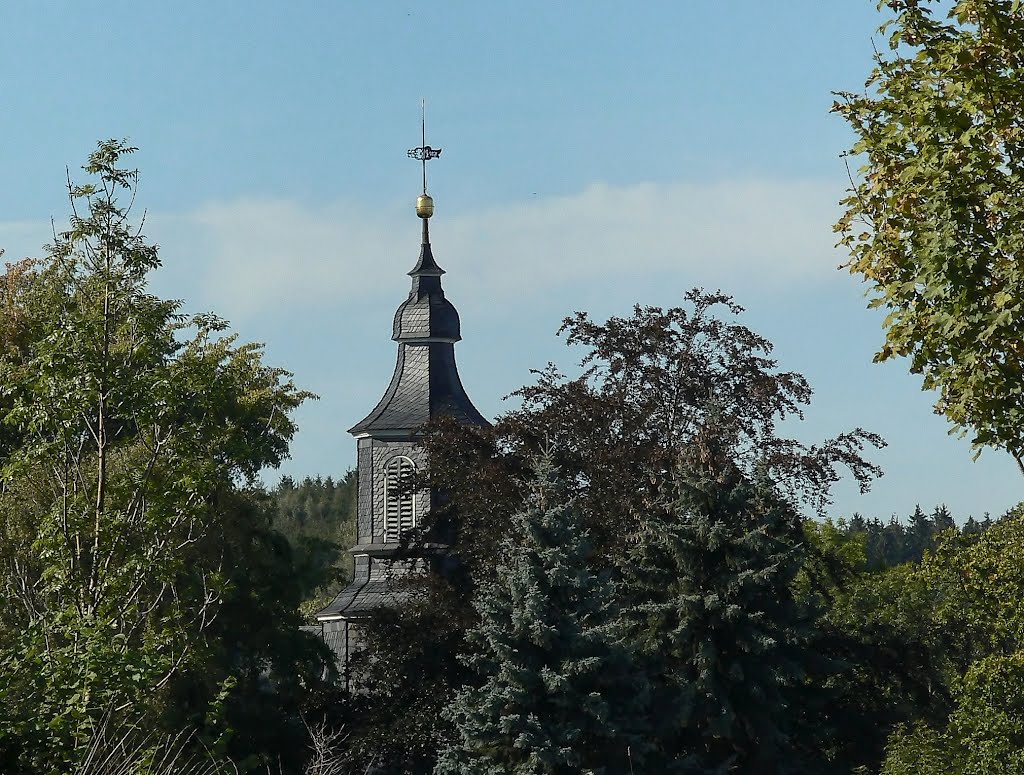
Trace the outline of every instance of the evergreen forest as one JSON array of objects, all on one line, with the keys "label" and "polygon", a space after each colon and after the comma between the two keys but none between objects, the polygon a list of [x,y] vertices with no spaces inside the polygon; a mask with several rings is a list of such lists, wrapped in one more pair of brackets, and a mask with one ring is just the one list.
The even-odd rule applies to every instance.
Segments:
[{"label": "evergreen forest", "polygon": [[[809,382],[774,359],[772,342],[743,324],[743,309],[728,293],[693,288],[673,307],[646,306],[603,320],[569,309],[557,335],[579,356],[571,365],[539,364],[510,409],[482,428],[438,416],[419,431],[430,465],[409,486],[441,493],[424,522],[401,536],[401,555],[423,571],[389,578],[396,599],[362,624],[363,642],[342,672],[318,631],[315,615],[353,578],[357,472],[324,469],[299,480],[276,474],[297,431],[295,411],[314,396],[214,313],[186,314],[183,303],[154,295],[149,280],[162,259],[134,205],[138,178],[128,141],[105,140],[68,184],[69,212],[40,259],[10,260],[0,280],[0,772],[15,775],[148,775],[246,773],[273,775],[787,773],[986,775],[1024,772],[1024,502],[1002,514],[955,514],[923,492],[912,514],[836,514],[832,489],[844,480],[866,491],[883,472],[872,459],[885,430],[855,427],[813,442],[783,434],[812,402]],[[876,361],[901,358],[935,399],[935,410],[978,451],[1011,456],[1024,475],[1024,260],[1024,11],[1019,0],[889,0],[893,15],[864,93],[838,93],[833,110],[853,131],[850,190],[835,230],[873,305],[886,311]]]}]

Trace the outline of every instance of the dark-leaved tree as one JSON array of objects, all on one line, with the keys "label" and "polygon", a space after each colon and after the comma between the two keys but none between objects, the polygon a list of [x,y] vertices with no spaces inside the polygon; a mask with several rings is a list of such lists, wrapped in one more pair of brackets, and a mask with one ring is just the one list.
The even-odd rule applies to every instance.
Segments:
[{"label": "dark-leaved tree", "polygon": [[[726,294],[692,290],[686,296],[686,305],[667,309],[637,306],[631,315],[598,323],[582,312],[566,319],[561,330],[570,345],[584,348],[580,374],[569,378],[552,365],[536,373],[536,382],[516,392],[522,406],[500,417],[492,428],[466,427],[450,421],[437,422],[424,441],[430,458],[429,484],[448,499],[429,518],[454,540],[447,561],[437,564],[444,583],[426,583],[421,604],[404,612],[406,636],[455,646],[446,661],[434,654],[430,663],[404,661],[418,651],[389,628],[370,624],[366,633],[373,659],[367,662],[368,680],[391,674],[430,687],[431,703],[387,706],[392,746],[401,747],[409,729],[415,730],[417,747],[431,734],[437,746],[452,738],[451,725],[433,710],[451,700],[464,677],[448,669],[466,649],[464,640],[451,634],[474,624],[477,615],[469,604],[476,588],[494,578],[510,523],[506,515],[522,512],[532,476],[529,461],[539,452],[547,449],[580,513],[593,547],[595,567],[606,567],[620,581],[633,545],[654,525],[670,524],[679,519],[672,500],[665,497],[681,459],[700,470],[711,460],[726,460],[733,471],[752,482],[766,476],[780,500],[821,512],[829,502],[829,491],[846,467],[864,489],[880,470],[861,456],[865,445],[883,445],[877,435],[858,429],[814,445],[781,436],[777,427],[781,419],[800,416],[812,393],[802,375],[778,370],[770,342],[733,319],[742,311]],[[353,741],[365,734],[353,729]]]}]

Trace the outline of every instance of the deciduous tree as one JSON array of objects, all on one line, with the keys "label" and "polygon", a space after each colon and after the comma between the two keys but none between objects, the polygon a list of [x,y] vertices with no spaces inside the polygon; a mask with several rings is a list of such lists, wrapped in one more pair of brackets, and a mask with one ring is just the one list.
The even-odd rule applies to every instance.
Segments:
[{"label": "deciduous tree", "polygon": [[1024,303],[1024,12],[1018,0],[883,0],[895,16],[880,28],[888,41],[862,93],[842,92],[834,108],[850,125],[858,137],[850,154],[864,161],[836,228],[852,256],[846,266],[870,285],[871,306],[886,309],[885,340],[875,360],[908,356],[911,373],[922,374],[924,389],[939,391],[935,409],[950,421],[953,433],[968,434],[977,455],[985,446],[1006,449],[1024,473],[1024,345],[1020,336]]},{"label": "deciduous tree", "polygon": [[1018,602],[1024,593],[1024,508],[1018,506],[991,528],[976,536],[957,537],[950,533],[920,567],[910,571],[914,585],[931,596],[924,627],[918,626],[933,642],[932,651],[944,666],[940,677],[952,699],[946,717],[922,716],[893,735],[882,772],[889,774],[932,771],[983,775],[1019,771],[1024,765],[1024,622]]},{"label": "deciduous tree", "polygon": [[[184,316],[178,302],[159,299],[146,291],[147,276],[159,263],[157,248],[146,241],[121,196],[133,196],[137,174],[121,164],[134,149],[121,141],[101,142],[85,167],[92,181],[68,187],[73,210],[68,228],[56,234],[44,260],[7,269],[0,345],[0,399],[3,447],[0,462],[0,748],[7,770],[68,771],[103,718],[155,723],[184,675],[216,676],[213,694],[267,666],[254,655],[232,655],[236,665],[254,657],[231,681],[228,661],[213,658],[225,641],[215,638],[219,617],[232,609],[255,609],[244,602],[261,588],[247,580],[247,562],[269,558],[246,486],[262,467],[280,463],[295,428],[289,415],[308,395],[294,386],[288,373],[263,365],[261,347],[221,335],[226,325],[212,315]],[[277,621],[276,626],[294,628],[298,621]]]}]

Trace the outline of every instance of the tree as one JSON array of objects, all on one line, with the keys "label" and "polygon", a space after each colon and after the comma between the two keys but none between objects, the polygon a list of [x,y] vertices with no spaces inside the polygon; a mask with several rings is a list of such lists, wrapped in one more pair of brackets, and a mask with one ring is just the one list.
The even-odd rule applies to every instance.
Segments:
[{"label": "tree", "polygon": [[932,601],[927,608],[927,628],[935,642],[932,652],[945,663],[942,679],[952,700],[944,717],[921,716],[892,736],[883,773],[926,772],[951,772],[981,775],[1020,771],[1024,764],[1024,620],[1017,604],[1024,592],[1024,507],[1018,506],[991,528],[971,538],[947,534],[934,553],[911,573],[918,578],[915,585],[928,590]]},{"label": "tree", "polygon": [[662,496],[681,454],[708,460],[724,455],[739,471],[751,477],[761,467],[786,497],[821,514],[829,503],[829,492],[845,468],[865,491],[882,471],[861,456],[866,446],[885,446],[879,435],[858,428],[813,445],[780,435],[777,424],[789,417],[800,419],[813,391],[801,374],[779,370],[770,341],[734,320],[744,311],[726,294],[693,289],[685,294],[686,305],[668,309],[636,306],[629,317],[613,317],[600,324],[581,311],[565,319],[559,331],[570,346],[584,348],[580,374],[571,378],[552,364],[535,373],[536,382],[515,392],[523,406],[499,418],[491,430],[440,423],[427,440],[434,486],[450,494],[449,509],[436,512],[434,519],[458,521],[460,556],[474,573],[488,574],[487,564],[475,562],[493,555],[493,544],[503,533],[501,514],[517,511],[524,493],[515,484],[530,476],[526,460],[546,448],[564,474],[572,495],[580,496],[597,553],[623,559],[627,542],[656,511],[669,508]]},{"label": "tree", "polygon": [[481,587],[475,601],[481,620],[466,636],[475,648],[465,660],[483,680],[482,685],[462,687],[447,714],[455,725],[459,739],[440,754],[435,773],[626,773],[634,754],[637,765],[644,763],[647,687],[616,627],[615,591],[606,573],[596,572],[588,565],[592,554],[575,504],[564,501],[556,469],[542,461],[527,508],[512,518],[512,534],[506,539],[495,579]]},{"label": "tree", "polygon": [[[846,210],[835,227],[852,256],[846,266],[871,286],[871,306],[886,308],[885,342],[874,360],[908,356],[911,372],[923,376],[923,388],[939,390],[935,410],[948,418],[954,433],[969,434],[976,457],[985,446],[1006,449],[1024,473],[1024,353],[1019,331],[1024,310],[1024,196],[1024,11],[1017,0],[883,0],[896,16],[880,28],[888,37],[889,53],[879,54],[864,93],[841,92],[834,108],[858,135],[850,154],[863,157],[862,175],[843,202]],[[949,7],[943,21],[935,17]]]},{"label": "tree", "polygon": [[933,540],[935,534],[956,528],[955,522],[950,511],[945,504],[941,504],[933,510],[931,517],[933,532]]},{"label": "tree", "polygon": [[[68,229],[56,234],[44,260],[7,269],[0,349],[0,407],[4,408],[0,490],[0,752],[6,771],[65,772],[78,760],[101,721],[157,727],[167,710],[188,712],[225,732],[215,701],[252,671],[231,675],[231,666],[245,660],[258,671],[288,650],[268,642],[242,654],[220,651],[231,641],[217,625],[231,610],[266,613],[280,600],[248,578],[249,563],[289,560],[273,550],[273,536],[260,534],[259,510],[246,489],[261,468],[280,463],[295,429],[289,413],[310,395],[295,388],[288,373],[262,364],[260,347],[220,335],[226,325],[213,315],[183,316],[179,304],[146,293],[146,277],[159,263],[156,247],[147,243],[118,196],[133,195],[137,173],[119,165],[134,149],[120,141],[100,142],[84,169],[95,182],[68,186],[73,212]],[[217,684],[192,695],[205,701],[178,709],[171,701],[186,683],[198,687],[199,677]],[[288,667],[307,677],[316,655],[308,652]],[[294,631],[298,616],[271,625],[274,638]]]},{"label": "tree", "polygon": [[[883,445],[879,436],[857,429],[814,446],[783,437],[776,431],[780,419],[799,414],[810,398],[810,388],[799,374],[781,371],[770,355],[772,344],[734,319],[742,310],[726,294],[692,290],[683,306],[667,309],[637,306],[631,315],[597,323],[581,312],[565,319],[562,330],[570,344],[584,348],[582,374],[569,378],[552,365],[536,374],[536,382],[517,392],[523,406],[497,419],[493,428],[468,427],[446,420],[432,425],[424,441],[431,463],[426,483],[446,498],[431,514],[427,533],[447,535],[452,549],[445,559],[434,559],[437,574],[424,585],[416,606],[401,612],[402,628],[375,621],[367,627],[369,680],[386,688],[391,678],[402,677],[401,697],[383,708],[389,745],[422,751],[431,736],[436,748],[450,738],[451,728],[434,710],[452,700],[461,676],[452,667],[466,647],[460,633],[475,624],[476,614],[470,603],[476,590],[494,578],[495,563],[510,529],[507,515],[522,512],[533,475],[528,461],[547,448],[571,498],[575,498],[594,551],[594,565],[609,568],[618,582],[629,561],[629,547],[652,525],[675,520],[671,499],[664,497],[682,453],[692,455],[691,461],[728,459],[736,470],[752,476],[761,466],[778,488],[779,496],[820,511],[827,504],[829,489],[846,465],[863,488],[880,471],[860,455],[866,445]],[[425,639],[438,645],[425,660],[415,644]],[[356,732],[355,741],[374,739]],[[441,648],[453,649],[442,658]]]},{"label": "tree", "polygon": [[821,744],[825,736],[816,725],[829,698],[822,679],[829,670],[828,660],[812,646],[817,610],[796,596],[796,581],[808,557],[800,517],[764,476],[750,480],[723,460],[720,465],[679,467],[673,520],[654,524],[640,539],[625,570],[631,607],[625,612],[632,622],[631,635],[642,647],[660,680],[660,702],[654,714],[664,726],[652,731],[666,759],[662,769],[692,772],[816,772],[827,768]]},{"label": "tree", "polygon": [[933,533],[933,524],[917,503],[914,512],[910,515],[907,533],[907,539],[908,558],[913,557],[920,558],[926,548],[930,546]]},{"label": "tree", "polygon": [[962,652],[956,634],[935,627],[933,613],[943,593],[931,587],[916,564],[907,563],[859,574],[834,590],[817,624],[824,649],[844,667],[827,680],[834,696],[829,706],[829,717],[837,722],[827,745],[834,750],[837,759],[875,772],[881,764],[891,732],[900,725],[922,721],[936,723],[945,719],[952,706],[949,678]]}]

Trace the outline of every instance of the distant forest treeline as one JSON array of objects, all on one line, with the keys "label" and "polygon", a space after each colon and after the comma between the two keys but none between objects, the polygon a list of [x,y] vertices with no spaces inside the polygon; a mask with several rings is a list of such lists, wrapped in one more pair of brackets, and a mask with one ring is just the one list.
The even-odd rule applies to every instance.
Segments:
[{"label": "distant forest treeline", "polygon": [[[273,506],[273,527],[287,538],[300,564],[315,573],[325,572],[330,581],[307,599],[302,611],[308,616],[331,600],[352,577],[352,559],[347,550],[356,542],[356,502],[357,482],[355,469],[337,477],[308,476],[299,481],[286,475],[268,492]],[[986,513],[980,521],[969,515],[960,526],[946,505],[940,504],[927,513],[919,505],[903,519],[894,514],[885,522],[878,517],[868,518],[856,512],[849,518],[842,517],[826,520],[844,536],[862,542],[868,571],[875,571],[921,560],[925,552],[935,549],[939,534],[954,529],[965,535],[980,534],[997,522]]]},{"label": "distant forest treeline", "polygon": [[272,526],[288,539],[299,565],[327,579],[324,585],[313,592],[303,604],[302,611],[308,618],[332,599],[352,576],[352,559],[347,550],[356,542],[356,500],[357,480],[355,470],[350,470],[337,479],[330,477],[308,476],[297,482],[291,477],[285,475],[269,493],[272,504]]},{"label": "distant forest treeline", "polygon": [[956,528],[962,535],[974,535],[985,531],[996,522],[986,513],[980,521],[969,515],[960,528],[949,510],[943,503],[927,514],[919,506],[903,521],[893,514],[887,523],[876,517],[869,520],[856,512],[849,520],[841,518],[834,523],[845,535],[863,537],[868,570],[879,570],[900,565],[907,562],[919,562],[926,551],[936,548],[938,534]]}]

